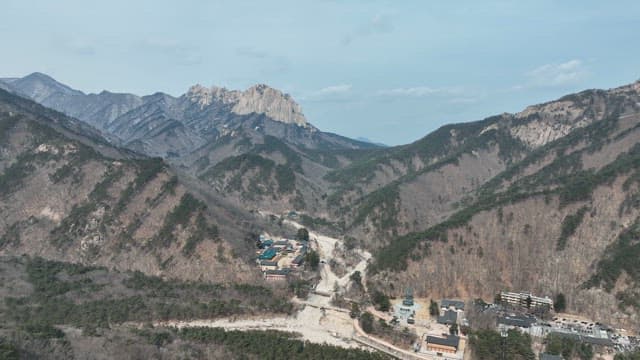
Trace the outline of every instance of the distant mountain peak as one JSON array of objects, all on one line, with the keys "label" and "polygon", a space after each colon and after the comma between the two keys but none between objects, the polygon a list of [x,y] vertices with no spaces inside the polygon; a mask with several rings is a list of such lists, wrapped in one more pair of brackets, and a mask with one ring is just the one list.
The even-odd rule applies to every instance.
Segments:
[{"label": "distant mountain peak", "polygon": [[45,99],[49,96],[55,93],[60,93],[66,95],[82,95],[83,93],[57,81],[48,75],[38,72],[34,72],[22,78],[17,79],[11,82],[11,84],[20,89],[22,93],[39,102]]},{"label": "distant mountain peak", "polygon": [[233,90],[214,86],[210,88],[197,84],[188,89],[186,97],[203,108],[208,106],[215,102],[219,103],[233,105],[232,112],[242,115],[253,113],[264,114],[274,120],[285,123],[306,127],[310,126],[303,115],[301,107],[297,104],[289,94],[286,94],[265,84],[256,84],[243,91]]},{"label": "distant mountain peak", "polygon": [[57,82],[57,81],[50,76],[46,74],[39,72],[34,72],[24,77],[24,79],[39,79],[48,81]]}]

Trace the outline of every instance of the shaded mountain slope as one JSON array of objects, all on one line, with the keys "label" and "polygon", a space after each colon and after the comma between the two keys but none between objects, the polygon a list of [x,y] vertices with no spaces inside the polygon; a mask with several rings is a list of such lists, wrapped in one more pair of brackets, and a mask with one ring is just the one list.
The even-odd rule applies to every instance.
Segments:
[{"label": "shaded mountain slope", "polygon": [[[190,194],[161,159],[148,158],[110,145],[84,124],[36,104],[0,90],[0,215],[0,251],[4,254],[35,254],[54,259],[103,265],[123,269],[134,269],[153,274],[169,274],[187,279],[226,280],[250,279],[254,274],[251,266],[235,260],[236,248],[243,246],[242,219],[228,207],[208,200],[207,204]],[[225,271],[230,268],[244,271]],[[235,244],[225,239],[236,239]]]}]

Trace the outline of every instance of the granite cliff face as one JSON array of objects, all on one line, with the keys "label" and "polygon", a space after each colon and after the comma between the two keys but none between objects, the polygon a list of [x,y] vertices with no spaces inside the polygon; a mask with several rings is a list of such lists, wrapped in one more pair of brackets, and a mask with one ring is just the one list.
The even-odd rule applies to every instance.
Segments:
[{"label": "granite cliff face", "polygon": [[188,90],[186,97],[190,100],[198,104],[203,108],[217,102],[232,106],[231,111],[236,114],[241,115],[247,115],[252,113],[263,114],[274,120],[289,124],[294,124],[303,127],[310,127],[305,118],[299,105],[288,94],[284,94],[280,91],[272,88],[264,84],[259,84],[251,87],[244,91],[228,90],[225,88],[216,87],[206,88],[200,85],[195,85]]}]

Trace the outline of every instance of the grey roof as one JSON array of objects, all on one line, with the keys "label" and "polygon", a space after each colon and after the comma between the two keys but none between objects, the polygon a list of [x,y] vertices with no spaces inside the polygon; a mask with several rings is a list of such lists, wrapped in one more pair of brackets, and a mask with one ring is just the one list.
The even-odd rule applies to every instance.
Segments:
[{"label": "grey roof", "polygon": [[452,335],[448,335],[444,338],[433,336],[427,336],[427,343],[440,345],[445,346],[449,346],[454,347],[457,349],[459,345],[459,339],[461,339],[457,336]]},{"label": "grey roof", "polygon": [[539,357],[540,360],[563,360],[563,357],[560,355],[554,355],[545,353],[541,353]]},{"label": "grey roof", "polygon": [[508,315],[504,316],[498,317],[498,324],[501,324],[509,326],[514,326],[524,328],[528,328],[532,325],[536,323],[536,319],[534,318],[518,315]]},{"label": "grey roof", "polygon": [[277,262],[273,261],[265,260],[261,260],[260,263],[260,265],[265,266],[277,266],[278,264]]},{"label": "grey roof", "polygon": [[448,310],[444,312],[443,316],[438,316],[437,321],[438,323],[443,324],[449,325],[453,324],[457,322],[457,312],[453,310]]},{"label": "grey roof", "polygon": [[441,302],[441,307],[450,308],[448,307],[453,307],[460,310],[464,310],[465,304],[463,301],[446,299],[442,299]]},{"label": "grey roof", "polygon": [[304,261],[304,257],[303,255],[299,255],[291,262],[294,264],[299,265],[303,263]]},{"label": "grey roof", "polygon": [[289,241],[287,240],[281,240],[274,242],[273,245],[276,246],[284,246],[289,245]]}]

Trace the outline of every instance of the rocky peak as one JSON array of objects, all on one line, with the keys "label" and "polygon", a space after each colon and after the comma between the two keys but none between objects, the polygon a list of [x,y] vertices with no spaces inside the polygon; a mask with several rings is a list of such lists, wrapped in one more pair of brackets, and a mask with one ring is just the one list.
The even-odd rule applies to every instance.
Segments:
[{"label": "rocky peak", "polygon": [[232,112],[242,115],[253,113],[264,114],[274,120],[289,124],[293,124],[304,127],[309,126],[303,114],[300,106],[295,102],[291,96],[269,86],[264,84],[259,84],[252,86],[245,91],[229,90],[225,88],[215,87],[207,88],[198,84],[191,87],[185,96],[191,101],[198,104],[202,108],[210,105],[215,102],[219,103],[232,105]]}]

